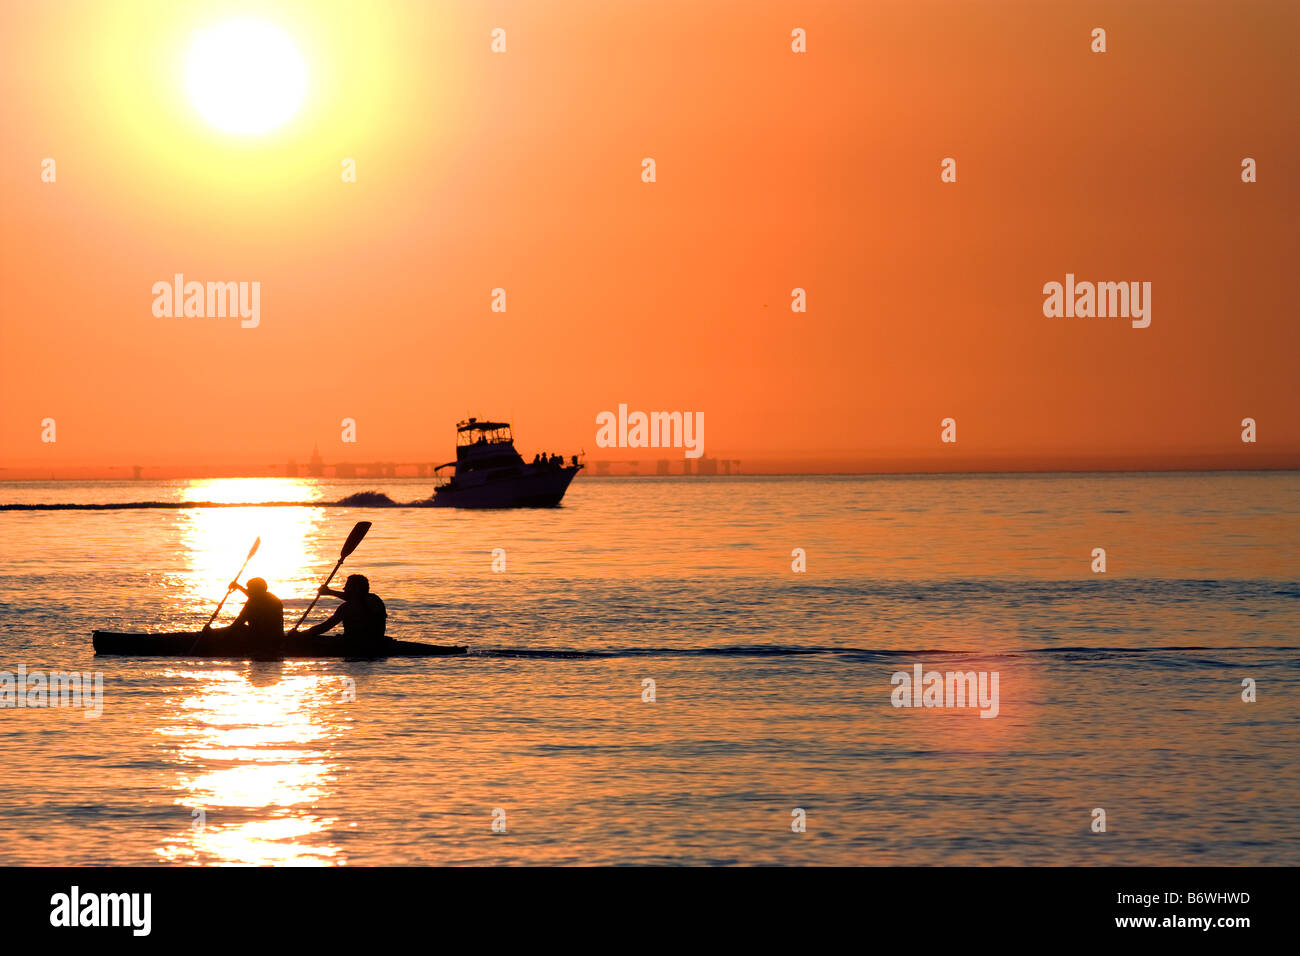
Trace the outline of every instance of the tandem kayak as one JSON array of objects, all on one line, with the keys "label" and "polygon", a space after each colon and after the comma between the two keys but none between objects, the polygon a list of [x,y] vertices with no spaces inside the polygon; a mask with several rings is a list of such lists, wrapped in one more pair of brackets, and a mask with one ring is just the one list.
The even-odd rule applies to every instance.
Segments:
[{"label": "tandem kayak", "polygon": [[92,635],[94,650],[98,654],[157,657],[193,657],[255,659],[260,658],[367,658],[449,656],[466,654],[468,649],[466,645],[436,645],[413,641],[390,639],[374,645],[357,645],[340,637],[299,635],[291,638],[286,637],[274,651],[264,646],[255,646],[243,636],[236,637],[216,631],[204,635],[200,632],[151,634],[114,632],[97,630]]}]

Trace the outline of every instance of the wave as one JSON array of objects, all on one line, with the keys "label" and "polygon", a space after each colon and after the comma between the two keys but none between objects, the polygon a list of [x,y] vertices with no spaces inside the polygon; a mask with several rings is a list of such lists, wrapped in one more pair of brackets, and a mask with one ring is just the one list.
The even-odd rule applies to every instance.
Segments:
[{"label": "wave", "polygon": [[159,509],[249,508],[315,507],[320,508],[338,507],[355,508],[413,508],[428,507],[432,505],[432,499],[423,499],[408,503],[396,502],[384,493],[375,491],[365,491],[349,495],[336,501],[270,501],[248,502],[182,501],[156,501],[88,503],[0,503],[0,511],[49,511],[82,510],[93,511]]}]

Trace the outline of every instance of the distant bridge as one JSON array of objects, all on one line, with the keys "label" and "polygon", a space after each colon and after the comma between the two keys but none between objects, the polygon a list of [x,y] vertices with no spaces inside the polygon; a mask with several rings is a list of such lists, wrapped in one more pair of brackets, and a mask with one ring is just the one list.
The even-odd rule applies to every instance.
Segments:
[{"label": "distant bridge", "polygon": [[586,462],[590,474],[598,476],[621,475],[689,475],[702,476],[739,474],[741,462],[737,459],[721,459],[704,456],[697,458],[624,459],[620,460],[604,459]]},{"label": "distant bridge", "polygon": [[332,477],[341,479],[356,478],[433,477],[436,468],[445,462],[399,462],[387,461],[326,463],[315,459],[302,466],[291,459],[285,466],[268,466],[275,469],[283,467],[285,477]]},{"label": "distant bridge", "polygon": [[[405,462],[385,461],[328,463],[313,458],[303,465],[292,459],[284,465],[270,464],[265,466],[271,471],[290,478],[301,477],[345,479],[360,478],[434,478],[436,468],[445,462]],[[704,476],[740,474],[740,460],[703,457],[695,459],[686,458],[634,459],[602,459],[584,462],[588,474],[596,476],[645,475],[687,475]],[[146,466],[132,466],[133,478],[141,479]]]},{"label": "distant bridge", "polygon": [[[739,474],[741,462],[737,459],[721,459],[703,456],[697,459],[684,458],[670,459],[602,459],[584,462],[588,474],[599,476],[626,475],[726,475]],[[311,462],[302,466],[291,460],[284,468],[285,477],[384,478],[413,477],[434,477],[435,469],[443,462],[341,462],[337,463]]]}]

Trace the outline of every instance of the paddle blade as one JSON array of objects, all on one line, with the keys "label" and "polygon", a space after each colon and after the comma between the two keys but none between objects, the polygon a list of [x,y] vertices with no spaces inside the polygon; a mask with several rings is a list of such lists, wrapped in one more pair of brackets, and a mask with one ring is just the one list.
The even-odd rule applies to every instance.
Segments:
[{"label": "paddle blade", "polygon": [[260,535],[255,540],[249,552],[247,560],[250,560],[257,552],[260,547]]},{"label": "paddle blade", "polygon": [[371,527],[372,523],[368,521],[360,521],[354,527],[342,547],[340,554],[340,561],[350,555],[365,537]]}]

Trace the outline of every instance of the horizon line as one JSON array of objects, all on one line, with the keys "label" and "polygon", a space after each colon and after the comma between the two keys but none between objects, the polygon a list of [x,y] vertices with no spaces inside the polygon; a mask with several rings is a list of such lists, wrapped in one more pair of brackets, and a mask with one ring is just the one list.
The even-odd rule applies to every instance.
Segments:
[{"label": "horizon line", "polygon": [[[643,478],[666,479],[818,477],[922,477],[1028,475],[1138,474],[1228,474],[1300,472],[1300,460],[1242,465],[1210,464],[1198,465],[1185,463],[1162,465],[1156,463],[1125,465],[1081,464],[1074,466],[1019,466],[956,468],[911,468],[808,470],[760,470],[702,474],[694,473],[617,472],[598,474],[585,469],[574,478],[605,480]],[[65,473],[44,473],[35,469],[11,469],[17,474],[5,475],[9,468],[0,468],[0,482],[124,482],[146,484],[151,482],[181,480],[260,479],[321,482],[364,481],[435,482],[441,475],[353,475],[348,477],[274,474],[213,469],[209,474],[179,470],[162,474],[136,477],[104,474],[102,468],[86,468],[96,474],[67,474],[80,469],[72,466],[61,470]]]}]

